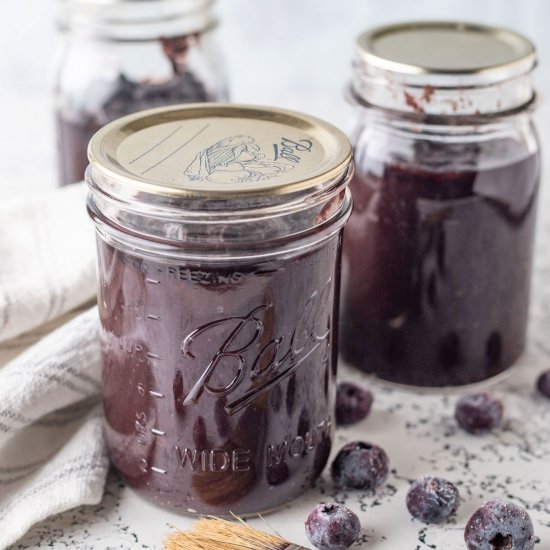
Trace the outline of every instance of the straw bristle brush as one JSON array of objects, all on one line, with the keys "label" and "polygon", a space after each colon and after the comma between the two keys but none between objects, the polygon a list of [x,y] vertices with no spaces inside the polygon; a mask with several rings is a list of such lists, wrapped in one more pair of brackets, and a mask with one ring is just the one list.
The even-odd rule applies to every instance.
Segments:
[{"label": "straw bristle brush", "polygon": [[249,526],[242,520],[237,518],[238,522],[227,521],[219,518],[202,518],[193,524],[191,531],[173,533],[168,536],[165,543],[165,550],[307,550],[307,548],[290,543],[279,537],[262,532]]}]

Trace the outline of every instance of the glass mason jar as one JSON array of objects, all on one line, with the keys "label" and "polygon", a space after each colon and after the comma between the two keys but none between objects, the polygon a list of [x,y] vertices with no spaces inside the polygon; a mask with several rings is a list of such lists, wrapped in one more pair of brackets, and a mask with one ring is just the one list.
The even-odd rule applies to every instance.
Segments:
[{"label": "glass mason jar", "polygon": [[97,133],[90,144],[89,210],[97,229],[99,288],[98,302],[102,326],[103,390],[107,442],[113,464],[129,484],[160,505],[191,513],[249,515],[279,507],[309,487],[322,471],[330,453],[337,351],[337,324],[342,228],[350,213],[351,201],[347,185],[352,171],[351,145],[339,130],[319,120],[283,110],[221,104],[200,104],[144,111],[115,121]]},{"label": "glass mason jar", "polygon": [[212,10],[213,0],[62,0],[61,19],[62,38],[54,93],[59,181],[61,185],[82,181],[87,163],[87,146],[94,133],[107,123],[120,117],[143,109],[183,103],[227,100],[228,95],[222,60],[215,41],[214,31],[216,23]]},{"label": "glass mason jar", "polygon": [[509,31],[482,26],[448,23],[420,23],[382,27],[359,36],[350,96],[356,107],[356,123],[353,140],[356,171],[350,187],[354,200],[354,210],[347,228],[344,245],[341,333],[341,351],[346,362],[388,381],[417,386],[455,386],[479,382],[504,372],[515,362],[525,349],[534,233],[540,167],[539,146],[531,118],[535,97],[531,75],[536,62],[534,46],[526,38]]}]

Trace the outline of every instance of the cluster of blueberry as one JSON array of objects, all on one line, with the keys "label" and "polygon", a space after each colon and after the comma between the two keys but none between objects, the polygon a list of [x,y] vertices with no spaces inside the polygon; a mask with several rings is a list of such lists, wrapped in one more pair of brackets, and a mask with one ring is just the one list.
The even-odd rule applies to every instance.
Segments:
[{"label": "cluster of blueberry", "polygon": [[[465,542],[468,550],[533,550],[535,543],[533,524],[527,512],[522,508],[507,500],[495,499],[483,503],[467,522],[464,533]],[[336,487],[374,491],[385,482],[389,472],[389,460],[385,451],[375,444],[359,441],[346,444],[337,454],[331,466],[331,477]],[[358,516],[341,503],[323,503],[316,506],[306,520],[305,528],[308,539],[318,550],[345,550],[359,537],[361,526]],[[406,497],[406,505],[411,515],[424,523],[433,524],[443,523],[456,513],[461,501],[458,489],[452,482],[439,477],[423,476],[412,483]],[[469,433],[478,435],[490,432],[502,424],[504,409],[502,402],[487,392],[463,395],[456,403],[455,418],[460,427]],[[368,389],[349,382],[341,382],[338,388],[336,406],[336,418],[338,425],[348,425],[362,420],[369,414],[373,400],[373,393]],[[544,396],[550,398],[550,370],[538,377],[537,389]]]}]

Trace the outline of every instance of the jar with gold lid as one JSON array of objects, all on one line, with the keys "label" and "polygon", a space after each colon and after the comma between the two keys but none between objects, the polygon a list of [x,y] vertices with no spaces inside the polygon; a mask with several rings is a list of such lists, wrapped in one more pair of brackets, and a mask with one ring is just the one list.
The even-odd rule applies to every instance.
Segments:
[{"label": "jar with gold lid", "polygon": [[449,22],[418,22],[376,28],[358,37],[350,95],[357,116],[353,138],[356,172],[350,187],[354,198],[354,211],[346,231],[343,267],[342,354],[349,363],[384,380],[419,386],[455,386],[480,382],[500,374],[513,365],[525,350],[533,245],[540,166],[539,145],[531,116],[536,102],[532,76],[536,63],[535,47],[527,38],[511,31],[479,25]]},{"label": "jar with gold lid", "polygon": [[89,147],[89,210],[97,229],[100,316],[102,325],[103,387],[107,443],[113,464],[129,484],[157,503],[187,513],[250,514],[280,507],[310,486],[324,468],[331,446],[337,347],[336,339],[342,229],[350,213],[351,201],[347,185],[352,171],[351,146],[341,131],[320,120],[294,112],[259,107],[197,104],[142,112],[112,122],[95,135]]},{"label": "jar with gold lid", "polygon": [[213,10],[213,0],[60,0],[60,44],[54,91],[59,181],[61,185],[82,181],[87,163],[87,145],[94,133],[107,123],[120,117],[144,109],[182,103],[228,100],[227,86],[222,57],[216,42],[215,31],[217,22]]}]

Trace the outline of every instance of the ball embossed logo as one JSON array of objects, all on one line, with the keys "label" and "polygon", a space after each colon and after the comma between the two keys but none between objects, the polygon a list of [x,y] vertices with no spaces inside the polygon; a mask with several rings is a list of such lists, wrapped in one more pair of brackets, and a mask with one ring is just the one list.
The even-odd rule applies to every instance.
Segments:
[{"label": "ball embossed logo", "polygon": [[[206,393],[219,398],[227,397],[226,412],[233,414],[241,410],[262,394],[292,374],[324,343],[329,340],[331,317],[327,307],[331,295],[332,279],[329,279],[323,288],[312,293],[299,311],[295,325],[285,333],[275,335],[267,320],[272,316],[273,304],[264,304],[256,307],[245,315],[226,317],[202,325],[188,334],[182,342],[181,349],[184,359],[192,361],[199,361],[205,365],[202,373],[183,400],[184,405],[195,403]],[[195,355],[195,349],[210,350],[207,354]]]}]

